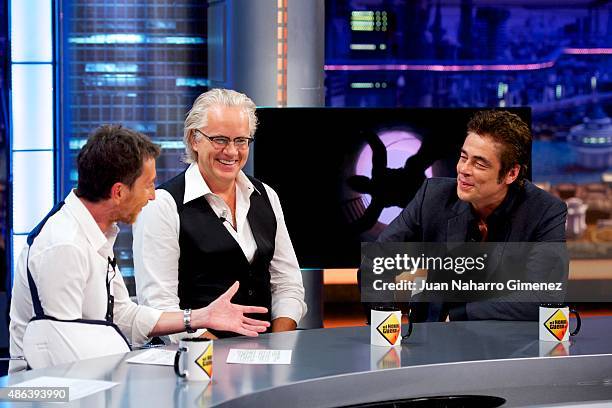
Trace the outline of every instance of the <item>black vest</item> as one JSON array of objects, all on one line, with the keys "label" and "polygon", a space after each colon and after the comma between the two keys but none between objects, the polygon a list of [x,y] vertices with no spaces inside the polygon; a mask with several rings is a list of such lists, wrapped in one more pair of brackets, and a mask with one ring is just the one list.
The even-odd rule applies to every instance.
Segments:
[{"label": "black vest", "polygon": [[[250,317],[270,321],[271,295],[269,266],[274,254],[277,224],[275,215],[263,184],[254,178],[249,177],[256,190],[250,195],[250,206],[247,216],[257,247],[253,261],[249,263],[242,250],[223,224],[223,220],[218,217],[203,196],[183,204],[185,188],[185,172],[182,173],[158,187],[169,192],[175,200],[180,221],[179,245],[180,249],[178,272],[178,295],[181,308],[190,308],[194,309],[206,306],[222,294],[236,281],[240,281],[240,289],[231,302],[244,305],[263,306],[268,308],[268,315],[258,314]],[[232,334],[214,331],[215,336],[224,337]]]}]

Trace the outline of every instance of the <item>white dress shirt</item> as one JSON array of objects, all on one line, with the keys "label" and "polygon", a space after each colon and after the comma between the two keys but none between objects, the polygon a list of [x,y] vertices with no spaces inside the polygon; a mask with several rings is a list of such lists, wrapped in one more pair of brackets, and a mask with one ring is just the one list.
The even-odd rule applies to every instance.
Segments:
[{"label": "white dress shirt", "polygon": [[[104,320],[107,308],[107,292],[106,285],[108,257],[114,258],[113,247],[119,228],[114,223],[107,235],[102,232],[89,211],[72,191],[66,198],[64,206],[48,220],[29,251],[29,265],[32,276],[36,284],[44,313],[58,319],[85,319]],[[139,306],[131,301],[120,271],[116,268],[117,275],[112,280],[111,293],[114,297],[114,322],[132,343],[144,343],[163,312],[145,306]],[[22,341],[26,325],[34,315],[32,301],[27,276],[26,260],[28,256],[28,246],[22,252],[16,265],[10,313],[10,355],[14,357],[22,356]],[[11,362],[11,371],[16,371],[25,367],[25,362]]]},{"label": "white dress shirt", "polygon": [[[158,188],[155,200],[148,203],[139,216],[133,228],[133,250],[136,286],[139,303],[151,306],[161,310],[174,311],[179,310],[178,283],[178,264],[180,253],[179,241],[180,221],[176,203],[170,193]],[[305,314],[307,309],[304,299],[304,291],[300,269],[288,233],[278,196],[270,186],[264,185],[277,221],[274,255],[269,267],[272,299],[271,315],[273,320],[280,317],[288,317],[298,323]],[[250,196],[256,188],[242,172],[238,174],[236,186],[236,226],[232,225],[233,216],[229,207],[222,198],[212,192],[204,180],[196,163],[192,164],[185,173],[185,189],[183,204],[203,196],[217,216],[227,220],[224,224],[227,230],[239,245],[249,262],[253,260],[257,247],[247,217],[250,206]],[[173,343],[185,334],[170,336]]]}]

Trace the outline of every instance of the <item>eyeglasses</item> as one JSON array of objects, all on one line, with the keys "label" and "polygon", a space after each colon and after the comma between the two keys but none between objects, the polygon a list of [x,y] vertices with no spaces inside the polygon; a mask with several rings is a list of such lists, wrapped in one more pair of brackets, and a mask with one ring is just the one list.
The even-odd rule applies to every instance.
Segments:
[{"label": "eyeglasses", "polygon": [[198,132],[212,142],[215,147],[219,148],[223,148],[227,147],[232,142],[236,148],[240,150],[245,149],[254,141],[254,138],[248,137],[238,137],[231,139],[225,136],[209,136],[197,129],[195,129],[195,132]]}]

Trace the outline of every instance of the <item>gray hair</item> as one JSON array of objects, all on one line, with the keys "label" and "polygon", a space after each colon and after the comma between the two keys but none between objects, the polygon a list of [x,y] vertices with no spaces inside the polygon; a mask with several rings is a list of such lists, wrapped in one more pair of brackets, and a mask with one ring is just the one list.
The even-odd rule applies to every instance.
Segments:
[{"label": "gray hair", "polygon": [[208,110],[213,106],[236,107],[241,107],[248,116],[249,126],[249,136],[252,137],[255,133],[258,121],[255,113],[256,107],[255,103],[246,95],[233,90],[225,89],[212,89],[201,94],[195,101],[190,111],[187,113],[184,125],[184,135],[183,139],[186,153],[183,160],[187,163],[192,163],[197,161],[197,152],[193,150],[191,144],[193,136],[197,140],[202,137],[197,135],[193,130],[207,126]]}]

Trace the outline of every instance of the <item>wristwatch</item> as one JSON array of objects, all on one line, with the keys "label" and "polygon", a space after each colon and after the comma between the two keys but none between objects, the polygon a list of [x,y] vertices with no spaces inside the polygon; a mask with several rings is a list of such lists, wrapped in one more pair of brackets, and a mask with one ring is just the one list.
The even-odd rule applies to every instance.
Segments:
[{"label": "wristwatch", "polygon": [[194,333],[197,331],[191,327],[191,315],[192,311],[190,308],[186,308],[183,312],[183,322],[185,327],[185,331],[188,333]]}]

